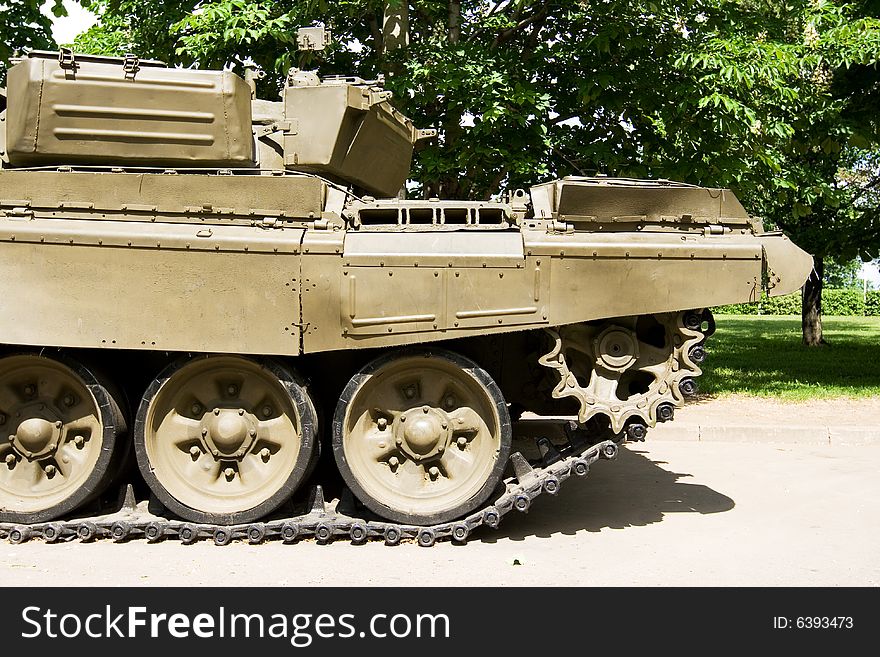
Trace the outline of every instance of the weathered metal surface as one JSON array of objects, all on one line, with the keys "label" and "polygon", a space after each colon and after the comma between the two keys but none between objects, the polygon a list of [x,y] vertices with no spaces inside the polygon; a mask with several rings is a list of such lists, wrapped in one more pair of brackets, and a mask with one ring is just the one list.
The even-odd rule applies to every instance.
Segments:
[{"label": "weathered metal surface", "polygon": [[129,219],[140,223],[139,232],[148,233],[154,228],[144,229],[144,224],[151,222],[182,221],[195,224],[204,223],[261,222],[273,218],[283,222],[298,221],[311,223],[321,218],[327,194],[327,183],[315,177],[295,174],[275,175],[243,174],[219,175],[217,170],[194,172],[171,170],[166,173],[99,168],[4,170],[0,178],[0,213],[22,207],[39,216],[62,219],[81,218],[93,220],[111,219]]},{"label": "weathered metal surface", "polygon": [[299,302],[299,245],[304,231],[292,228],[278,231],[269,242],[265,229],[233,226],[214,226],[209,237],[199,237],[201,226],[164,224],[148,238],[129,223],[105,222],[67,241],[77,222],[20,220],[0,217],[0,313],[5,317],[0,328],[0,341],[7,344],[118,349],[283,354],[299,354],[300,311]]},{"label": "weathered metal surface", "polygon": [[291,122],[283,137],[285,166],[348,180],[374,194],[393,197],[400,190],[409,172],[416,132],[411,121],[392,108],[388,101],[391,93],[376,89],[361,80],[339,79],[313,85],[290,85],[285,90],[285,117]]},{"label": "weathered metal surface", "polygon": [[620,223],[637,222],[661,223],[665,222],[706,224],[721,223],[728,225],[747,224],[751,221],[746,211],[729,190],[705,188],[668,181],[652,181],[608,178],[590,178],[570,177],[565,179],[535,186],[532,191],[536,217],[545,218],[556,216],[565,221],[614,222]]},{"label": "weathered metal surface", "polygon": [[254,160],[249,89],[243,80],[230,72],[167,68],[134,60],[73,56],[52,59],[44,54],[32,53],[10,69],[8,74],[9,104],[7,115],[7,146],[9,161],[18,167],[44,164],[121,162],[155,166],[183,166],[197,162],[203,166],[252,166]]}]

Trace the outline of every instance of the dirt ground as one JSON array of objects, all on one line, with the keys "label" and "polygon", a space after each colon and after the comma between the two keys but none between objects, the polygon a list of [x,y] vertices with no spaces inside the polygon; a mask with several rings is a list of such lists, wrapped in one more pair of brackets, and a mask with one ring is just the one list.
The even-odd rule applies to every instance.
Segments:
[{"label": "dirt ground", "polygon": [[324,546],[309,541],[291,545],[270,543],[255,547],[239,542],[220,548],[209,542],[186,547],[174,541],[152,545],[144,542],[47,545],[36,541],[16,546],[0,541],[0,585],[84,586],[89,585],[237,585],[448,586],[546,585],[835,586],[878,586],[880,577],[880,444],[852,447],[663,441],[649,442],[625,448],[616,462],[598,462],[587,479],[569,480],[557,498],[540,497],[527,515],[508,515],[498,530],[480,530],[464,547],[443,542],[429,549],[407,544],[389,548],[378,542],[356,547],[344,541]]}]

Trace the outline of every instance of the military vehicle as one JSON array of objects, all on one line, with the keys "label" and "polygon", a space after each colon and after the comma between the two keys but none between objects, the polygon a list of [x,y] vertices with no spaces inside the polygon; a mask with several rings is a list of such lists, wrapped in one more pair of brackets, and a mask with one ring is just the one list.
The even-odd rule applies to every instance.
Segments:
[{"label": "military vehicle", "polygon": [[[152,59],[30,52],[13,63],[0,102],[0,344],[0,533],[15,542],[35,535],[54,542],[68,536],[229,541],[300,537],[434,541],[443,537],[462,541],[479,525],[495,526],[509,510],[525,511],[541,492],[555,494],[568,476],[586,474],[597,458],[614,456],[620,441],[638,440],[693,395],[713,323],[708,307],[789,293],[803,285],[812,259],[780,233],[765,232],[729,191],[665,181],[570,177],[511,192],[498,201],[407,200],[401,197],[416,142],[431,136],[395,109],[380,82],[291,70],[279,102],[255,99],[255,74],[172,68]],[[533,446],[514,444],[543,418],[561,418],[559,435],[540,431]],[[127,501],[103,513],[110,485],[128,491]],[[336,485],[335,506],[323,493]]]}]

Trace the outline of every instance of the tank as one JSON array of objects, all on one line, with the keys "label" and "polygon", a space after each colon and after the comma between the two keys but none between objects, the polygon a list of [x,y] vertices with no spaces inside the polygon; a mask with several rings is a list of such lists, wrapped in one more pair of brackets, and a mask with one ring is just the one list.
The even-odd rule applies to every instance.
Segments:
[{"label": "tank", "polygon": [[525,511],[537,494],[556,494],[565,478],[586,475],[595,460],[613,457],[620,442],[639,440],[694,395],[714,324],[708,307],[791,293],[804,283],[813,260],[779,232],[766,232],[729,191],[660,180],[570,177],[511,191],[497,201],[407,200],[401,196],[417,140],[432,137],[395,109],[380,82],[291,70],[278,103],[254,98],[253,75],[168,68],[156,61],[88,56],[64,52],[31,52],[12,66],[0,102],[0,344],[0,533],[16,542],[33,535],[56,541],[63,536],[231,541],[346,536],[353,540],[463,540],[479,526],[495,526],[509,510]]}]

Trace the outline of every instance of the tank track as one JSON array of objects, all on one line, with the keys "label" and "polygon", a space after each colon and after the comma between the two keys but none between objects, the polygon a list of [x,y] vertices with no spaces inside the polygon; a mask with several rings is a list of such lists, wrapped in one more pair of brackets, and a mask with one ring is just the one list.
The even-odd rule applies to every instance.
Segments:
[{"label": "tank track", "polygon": [[177,539],[185,545],[211,539],[218,546],[242,539],[253,545],[273,540],[289,543],[312,538],[322,545],[337,539],[346,539],[356,544],[380,539],[387,545],[395,545],[403,541],[415,541],[419,546],[430,547],[442,539],[464,544],[472,532],[481,527],[497,528],[505,515],[513,511],[527,512],[533,500],[544,493],[556,497],[563,482],[570,478],[587,476],[593,464],[600,459],[615,459],[619,446],[611,440],[593,444],[578,442],[573,433],[568,444],[557,448],[546,438],[537,439],[543,458],[539,464],[530,463],[519,451],[511,454],[510,463],[513,474],[504,481],[505,491],[486,506],[457,521],[428,526],[398,524],[376,519],[354,517],[341,512],[325,501],[321,485],[313,489],[307,513],[241,525],[223,525],[195,523],[165,517],[150,512],[144,503],[136,504],[131,486],[127,488],[120,510],[108,515],[31,524],[0,523],[0,538],[15,544],[38,538],[50,543],[55,543],[78,539],[84,542],[107,539],[119,542],[138,538],[153,543],[168,539]]}]

